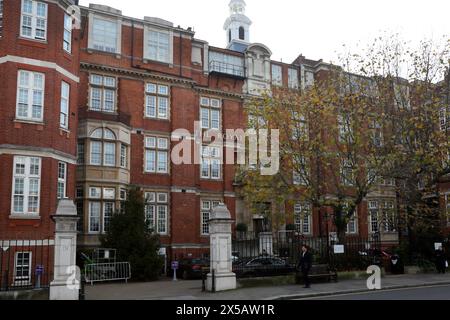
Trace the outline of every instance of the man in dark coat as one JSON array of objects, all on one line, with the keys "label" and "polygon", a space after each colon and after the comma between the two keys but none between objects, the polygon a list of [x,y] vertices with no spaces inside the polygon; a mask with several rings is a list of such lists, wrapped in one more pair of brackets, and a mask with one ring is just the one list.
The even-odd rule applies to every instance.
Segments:
[{"label": "man in dark coat", "polygon": [[306,245],[303,245],[302,248],[299,259],[298,268],[301,271],[305,288],[310,288],[310,281],[308,276],[312,265],[312,255]]},{"label": "man in dark coat", "polygon": [[435,264],[436,262],[436,268],[438,272],[438,273],[442,273],[445,274],[446,268],[446,260],[445,253],[443,250],[442,246],[440,246],[436,252],[436,259]]}]

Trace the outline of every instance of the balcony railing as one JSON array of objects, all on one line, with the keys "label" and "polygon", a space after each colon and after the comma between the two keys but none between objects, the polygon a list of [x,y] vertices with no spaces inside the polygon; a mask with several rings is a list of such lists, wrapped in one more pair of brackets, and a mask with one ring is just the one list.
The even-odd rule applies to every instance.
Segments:
[{"label": "balcony railing", "polygon": [[216,61],[212,60],[209,64],[209,69],[210,73],[214,73],[212,72],[230,75],[241,78],[245,78],[245,71],[244,66],[236,65],[231,64],[220,61]]}]

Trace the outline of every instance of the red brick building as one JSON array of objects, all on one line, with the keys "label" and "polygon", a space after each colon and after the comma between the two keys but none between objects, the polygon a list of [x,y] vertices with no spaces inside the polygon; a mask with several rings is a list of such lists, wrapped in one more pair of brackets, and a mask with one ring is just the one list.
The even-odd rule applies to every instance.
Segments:
[{"label": "red brick building", "polygon": [[[0,231],[1,253],[0,266],[2,280],[7,270],[10,278],[22,285],[29,283],[34,276],[34,268],[38,265],[43,265],[47,279],[51,281],[54,229],[54,224],[50,216],[55,214],[59,198],[75,198],[76,151],[78,119],[79,68],[78,31],[71,28],[71,17],[65,12],[74,1],[22,1],[2,0],[0,4],[0,94],[0,161],[1,165],[0,176]],[[9,240],[20,240],[15,243]]]},{"label": "red brick building", "polygon": [[[235,166],[221,164],[222,148],[203,148],[201,164],[176,164],[171,161],[171,154],[181,139],[172,133],[179,129],[187,130],[184,141],[194,141],[195,121],[199,122],[202,130],[215,129],[219,130],[247,128],[247,118],[244,111],[244,100],[276,85],[297,89],[307,88],[325,73],[329,65],[300,56],[290,65],[270,60],[271,50],[262,44],[250,43],[249,34],[250,20],[245,17],[245,1],[233,0],[230,4],[231,14],[225,25],[228,43],[227,49],[212,47],[205,41],[197,39],[191,28],[184,29],[160,18],[146,17],[140,19],[124,16],[120,10],[93,4],[88,7],[69,7],[76,4],[73,0],[0,0],[0,119],[0,240],[32,240],[53,239],[54,225],[51,218],[61,197],[76,200],[79,217],[79,247],[95,247],[99,245],[99,236],[106,231],[111,217],[126,197],[126,189],[131,185],[139,186],[146,195],[146,216],[155,231],[159,234],[168,259],[184,256],[200,256],[209,253],[208,218],[214,205],[224,201],[236,222],[246,223],[250,230],[256,230],[262,217],[250,215],[246,204],[235,195]],[[381,206],[396,206],[392,182],[386,182],[358,208],[358,216],[350,222],[348,232],[354,235],[367,236],[374,232],[369,216],[381,214]],[[298,231],[307,236],[323,235],[326,228],[319,212],[311,212],[308,218],[294,218]],[[44,262],[34,261],[31,249],[25,248],[20,255],[15,254],[13,270],[17,273],[27,273],[31,278],[33,267]],[[385,234],[385,241],[397,241],[397,233],[393,230]],[[303,208],[285,208],[299,215]]]}]

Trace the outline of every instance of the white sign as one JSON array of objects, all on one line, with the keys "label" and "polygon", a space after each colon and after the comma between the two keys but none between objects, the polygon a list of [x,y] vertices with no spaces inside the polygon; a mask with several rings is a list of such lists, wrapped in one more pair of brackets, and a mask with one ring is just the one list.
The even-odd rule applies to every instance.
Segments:
[{"label": "white sign", "polygon": [[436,251],[440,249],[442,247],[442,243],[435,243],[434,246],[435,244],[435,249]]},{"label": "white sign", "polygon": [[345,252],[344,245],[334,245],[334,253],[337,254],[343,254]]},{"label": "white sign", "polygon": [[166,249],[167,248],[163,247],[159,249],[159,255],[166,255]]}]

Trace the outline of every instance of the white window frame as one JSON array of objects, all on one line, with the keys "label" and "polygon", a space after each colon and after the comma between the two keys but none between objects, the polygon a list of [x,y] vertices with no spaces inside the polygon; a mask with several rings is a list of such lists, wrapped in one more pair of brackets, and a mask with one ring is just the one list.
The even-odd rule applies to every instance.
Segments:
[{"label": "white window frame", "polygon": [[[368,203],[369,223],[369,233],[374,234],[380,232],[379,223],[380,223],[379,218],[380,220],[379,205],[379,201],[377,200],[369,200]],[[376,215],[376,221],[372,218]],[[375,222],[375,226],[374,223],[374,221]]]},{"label": "white window frame", "polygon": [[[200,97],[200,120],[202,129],[206,129],[221,130],[222,126],[222,103],[220,99],[213,98],[207,97]],[[213,119],[213,115],[218,114],[218,120],[217,118],[218,126],[213,125],[214,120]],[[203,117],[205,111],[207,114],[207,118]],[[205,120],[209,123],[206,126],[203,120]]]},{"label": "white window frame", "polygon": [[[353,235],[358,234],[358,211],[356,207],[355,209],[352,217],[350,217],[349,221],[347,224],[346,230],[346,234],[350,234]],[[351,230],[350,226],[353,225],[354,229],[355,230]]]},{"label": "white window frame", "polygon": [[[113,201],[104,201],[102,204],[102,220],[101,218],[102,223],[101,230],[102,230],[102,234],[105,234],[109,229],[112,216],[113,217],[115,210],[115,202]],[[106,211],[107,205],[111,205],[112,207],[111,215],[107,217],[106,215]],[[106,225],[108,225],[108,230],[106,230]],[[109,218],[108,224],[107,222],[107,218]]]},{"label": "white window frame", "polygon": [[[101,199],[102,195],[102,192],[100,187],[90,187],[89,190],[89,195],[88,195],[90,199]],[[96,193],[93,193],[94,192]]]},{"label": "white window frame", "polygon": [[[117,163],[117,144],[116,140],[117,138],[115,133],[111,130],[107,128],[98,128],[91,132],[90,139],[89,162],[90,165],[95,166],[116,167]],[[113,155],[114,163],[107,163],[107,150],[106,146],[112,145],[114,153]],[[93,162],[93,149],[94,145],[100,145],[100,149],[98,154],[100,154],[99,162]],[[99,131],[101,133],[101,137],[96,135]],[[108,133],[111,136],[107,136]]]},{"label": "white window frame", "polygon": [[[151,219],[153,223],[150,228],[156,233],[160,235],[168,235],[169,205],[169,194],[166,192],[151,191],[147,191],[145,194],[145,205],[146,221],[150,220],[149,214],[151,214]],[[164,219],[162,219],[162,213],[164,213]]]},{"label": "white window frame", "polygon": [[[220,180],[222,179],[222,165],[223,161],[222,156],[222,150],[220,146],[216,146],[212,145],[210,146],[206,145],[201,147],[201,154],[200,175],[201,179]],[[213,174],[216,172],[212,169],[217,165],[217,170],[217,174]],[[207,169],[207,173],[205,174],[205,170],[203,169]]]},{"label": "white window frame", "polygon": [[[89,79],[89,110],[91,111],[109,113],[117,113],[117,95],[118,81],[117,77],[107,75],[95,74],[90,74]],[[111,100],[107,98],[107,92],[112,92],[112,109],[106,109],[107,102],[111,102]],[[94,91],[99,91],[100,95],[99,97],[94,99]],[[99,101],[99,108],[94,107],[93,100]],[[113,86],[107,82],[112,80],[115,82]],[[93,80],[97,78],[100,80],[101,83],[97,83]]]},{"label": "white window frame", "polygon": [[[296,228],[296,232],[303,235],[311,235],[312,233],[312,210],[311,205],[307,203],[297,202],[294,206],[294,224]],[[307,229],[307,232],[305,232],[305,225]]]},{"label": "white window frame", "polygon": [[298,70],[293,68],[289,68],[288,71],[288,87],[291,89],[298,89],[299,87],[299,83]]},{"label": "white window frame", "polygon": [[[102,217],[102,205],[101,201],[89,201],[89,206],[88,211],[89,209],[88,218],[88,233],[91,234],[100,234],[102,229],[101,221]],[[97,216],[93,217],[92,214],[92,205],[98,205],[98,218]],[[91,223],[93,218],[98,219],[98,230],[92,230],[92,228],[93,224]]]},{"label": "white window frame", "polygon": [[[67,176],[68,170],[67,163],[63,162],[58,162],[58,176],[57,191],[57,195],[58,199],[65,199],[67,194],[67,189],[66,191],[67,185]],[[60,189],[60,185],[62,185],[63,194],[61,196],[59,192]]]},{"label": "white window frame", "polygon": [[[45,73],[34,72],[25,70],[19,70],[17,78],[17,91],[16,114],[16,118],[22,120],[37,122],[43,122],[44,116],[45,87]],[[20,90],[27,90],[27,101],[26,106],[27,112],[27,116],[19,115],[20,95]],[[40,105],[40,117],[33,117],[33,113],[34,93],[40,92],[41,96]],[[35,87],[35,79],[38,75],[42,77],[42,87]],[[28,84],[21,84],[21,75],[25,75],[26,74],[28,78]]]},{"label": "white window frame", "polygon": [[69,128],[69,124],[70,102],[70,88],[71,88],[69,84],[63,81],[61,83],[61,91],[60,112],[60,127],[64,129],[68,129]]},{"label": "white window frame", "polygon": [[[20,36],[24,38],[42,41],[47,41],[48,8],[48,4],[44,2],[32,0],[21,0],[21,19],[20,32]],[[29,36],[23,32],[24,26],[24,22],[25,18],[31,19],[31,25],[26,27],[31,29]],[[23,11],[25,2],[31,2],[32,6],[32,13],[26,13]],[[38,5],[45,5],[45,16],[38,16]],[[44,31],[44,37],[37,37],[37,29]],[[43,29],[38,27],[38,20],[42,20],[44,23]]]},{"label": "white window frame", "polygon": [[119,163],[121,168],[127,168],[128,166],[128,146],[125,144],[121,143],[120,146],[120,163]]},{"label": "white window frame", "polygon": [[[169,174],[169,149],[170,151],[169,142],[169,138],[165,137],[151,136],[144,136],[144,145],[145,149],[144,154],[144,172],[146,173]],[[154,156],[154,161],[153,166],[149,166],[149,157],[152,153]],[[162,167],[159,166],[162,162],[163,155],[165,155],[165,168],[161,169]]]},{"label": "white window frame", "polygon": [[213,209],[217,206],[222,202],[224,202],[222,200],[212,199],[201,199],[200,206],[201,204],[200,211],[200,232],[201,236],[208,236],[209,234],[209,220]]},{"label": "white window frame", "polygon": [[282,86],[283,84],[283,70],[282,66],[276,64],[272,64],[271,70],[272,84],[273,85],[278,86]]},{"label": "white window frame", "polygon": [[342,185],[345,186],[354,186],[355,180],[355,173],[353,165],[351,160],[349,159],[343,159],[343,160],[340,166],[340,180]]},{"label": "white window frame", "polygon": [[[152,83],[146,83],[145,88],[146,95],[145,100],[145,117],[147,118],[165,120],[170,120],[170,86],[162,84]],[[165,112],[160,112],[163,110],[161,102],[166,101]],[[154,102],[153,106],[151,102]],[[154,110],[154,113],[151,111]]]},{"label": "white window frame", "polygon": [[[93,14],[95,13],[89,13],[89,26],[88,49],[95,50],[119,55],[121,54],[122,28],[122,19],[115,17],[111,17],[103,15]],[[94,42],[94,21],[96,19],[114,23],[116,24],[116,44],[115,51],[107,50],[100,48],[99,44]]]},{"label": "white window frame", "polygon": [[72,25],[73,23],[72,18],[69,14],[65,13],[64,16],[64,24],[63,43],[63,50],[70,54],[71,54],[72,50]]},{"label": "white window frame", "polygon": [[[32,276],[31,278],[32,272],[32,252],[30,251],[18,251],[20,252],[15,252],[14,261],[14,285],[17,286],[25,286],[31,284]],[[20,264],[18,262],[19,254],[29,254],[28,259],[29,263],[28,265]],[[24,276],[18,276],[17,274],[17,270],[19,267],[22,268],[25,266],[29,267],[28,268],[28,276],[22,277]]]},{"label": "white window frame", "polygon": [[[143,48],[144,60],[148,60],[160,62],[160,63],[173,64],[173,31],[171,30],[158,28],[147,26],[145,26],[144,31],[144,39]],[[150,33],[164,34],[168,36],[168,57],[165,59],[161,59],[159,56],[159,40],[158,43],[158,48],[156,53],[156,57],[152,57],[149,42],[151,37]]]},{"label": "white window frame", "polygon": [[[42,163],[42,159],[38,157],[33,157],[15,156],[13,163],[12,195],[11,202],[11,209],[12,215],[39,216],[40,210],[40,203],[41,179]],[[21,212],[15,210],[14,201],[15,197],[22,197],[22,201],[23,211]],[[30,196],[37,197],[36,212],[30,212],[29,210]],[[35,195],[30,195],[30,180],[37,180],[37,190]],[[22,193],[16,193],[16,180],[23,180],[23,188]],[[31,172],[32,160],[37,161],[38,169],[38,174],[32,174]],[[23,166],[23,173],[17,173],[16,170],[17,165]]]}]

